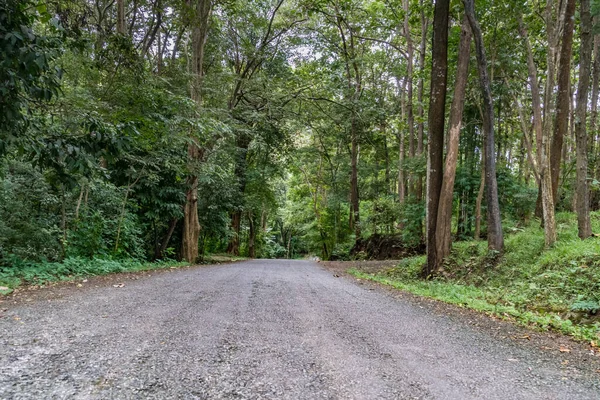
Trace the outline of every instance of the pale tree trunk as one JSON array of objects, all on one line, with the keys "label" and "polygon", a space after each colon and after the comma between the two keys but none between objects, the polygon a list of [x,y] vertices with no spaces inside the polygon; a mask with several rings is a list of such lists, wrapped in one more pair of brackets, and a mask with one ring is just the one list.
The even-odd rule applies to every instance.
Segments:
[{"label": "pale tree trunk", "polygon": [[588,94],[591,61],[592,43],[592,23],[590,9],[590,0],[581,0],[580,7],[581,22],[580,29],[581,40],[580,57],[579,80],[577,92],[576,119],[576,173],[577,187],[576,194],[577,198],[576,205],[578,224],[578,234],[581,239],[585,239],[591,236],[591,229],[589,199],[589,191],[587,179],[588,160],[587,159],[587,136],[586,125]]},{"label": "pale tree trunk", "polygon": [[557,40],[555,36],[555,27],[552,21],[552,10],[554,5],[553,0],[547,0],[547,3],[545,15],[547,24],[548,45],[547,54],[547,72],[546,83],[544,93],[544,113],[543,126],[542,145],[540,151],[541,155],[540,170],[541,196],[546,247],[551,247],[556,242],[557,238],[555,215],[555,207],[552,190],[551,157],[550,158],[551,144],[551,133],[553,126],[553,98],[555,82],[555,74],[556,70],[555,59]]},{"label": "pale tree trunk", "polygon": [[[600,35],[596,34],[594,36],[593,65],[591,106],[590,127],[590,134],[589,138],[590,142],[588,146],[590,155],[595,159],[595,171],[593,175],[596,179],[600,179],[600,162],[599,158],[600,154],[600,149],[596,141],[598,136],[596,131],[598,118],[598,103],[600,88]],[[593,19],[594,24],[600,22],[600,18],[597,17]],[[597,206],[597,197],[594,201],[594,210]]]},{"label": "pale tree trunk", "polygon": [[502,226],[498,196],[494,147],[493,102],[487,68],[488,68],[482,34],[479,24],[475,17],[474,6],[474,0],[463,0],[465,11],[469,21],[474,38],[481,90],[483,99],[483,127],[485,142],[486,153],[485,162],[485,178],[487,209],[487,226],[488,249],[500,252],[503,251],[504,245]]},{"label": "pale tree trunk", "polygon": [[[404,14],[404,22],[403,29],[407,44],[407,73],[406,77],[407,87],[407,101],[406,106],[407,116],[409,151],[409,157],[414,160],[415,154],[414,119],[413,108],[413,60],[414,54],[412,37],[410,33],[410,28],[409,21],[410,13],[409,0],[403,0]],[[416,189],[415,184],[415,175],[413,171],[409,175],[409,190],[412,195],[414,195]]]},{"label": "pale tree trunk", "polygon": [[[417,144],[417,153],[420,157],[423,153],[424,135],[424,114],[423,99],[424,93],[425,61],[425,55],[427,44],[427,34],[429,23],[428,17],[426,18],[422,0],[420,1],[421,9],[421,32],[420,55],[419,64],[421,72],[419,76],[417,93],[418,107]],[[416,184],[416,198],[420,201],[423,196],[423,181],[421,176],[418,176]]]},{"label": "pale tree trunk", "polygon": [[[542,115],[541,97],[538,85],[537,72],[533,57],[533,53],[526,29],[520,16],[519,17],[519,27],[520,33],[524,40],[527,53],[527,60],[530,85],[532,95],[533,123],[536,141],[537,161],[540,185],[540,202],[542,206],[542,215],[545,232],[545,238],[546,246],[551,246],[556,240],[556,231],[552,193],[552,185],[549,162],[550,140],[549,142],[550,129],[552,126],[552,115],[550,111],[547,111],[547,120],[545,125]],[[553,85],[554,65],[554,55],[548,56],[548,72],[546,88],[546,92],[552,91]],[[550,96],[546,96],[545,106],[551,106]],[[554,49],[552,46],[553,41],[549,39],[549,52],[553,53]]]},{"label": "pale tree trunk", "polygon": [[468,80],[471,36],[467,18],[464,17],[462,23],[456,77],[454,88],[454,94],[450,114],[449,136],[441,191],[437,216],[436,235],[437,246],[436,251],[436,270],[440,269],[444,259],[450,254],[451,246],[451,230],[453,193],[459,148],[459,143],[465,99],[466,85]]},{"label": "pale tree trunk", "polygon": [[126,34],[125,13],[125,0],[117,0],[117,22],[116,27],[118,35],[119,34],[125,35]]},{"label": "pale tree trunk", "polygon": [[[476,199],[476,207],[475,223],[474,240],[480,240],[481,231],[482,209],[482,204],[485,191],[485,163],[486,155],[485,146],[482,146],[481,174],[480,181],[477,198]],[[485,136],[483,139],[483,143],[485,143]]]},{"label": "pale tree trunk", "polygon": [[443,155],[445,112],[447,85],[448,62],[447,58],[448,50],[449,0],[437,0],[435,3],[433,29],[430,101],[428,115],[429,125],[429,145],[428,154],[426,210],[427,240],[427,262],[422,271],[423,277],[429,277],[436,273],[437,249],[436,231],[439,200],[443,176]]},{"label": "pale tree trunk", "polygon": [[404,204],[406,195],[405,190],[405,178],[404,169],[405,159],[404,161],[405,152],[404,135],[401,130],[398,134],[399,145],[398,180],[398,199],[400,204]]},{"label": "pale tree trunk", "polygon": [[[406,153],[405,138],[404,130],[400,127],[397,134],[398,142],[399,157],[398,162],[398,200],[401,205],[406,201],[406,176],[404,168],[405,168]],[[401,89],[400,96],[400,101],[401,119],[402,121],[406,120],[407,111],[406,102],[406,92],[407,80],[405,79],[401,86],[398,79],[398,85]],[[403,229],[401,221],[398,228]]]},{"label": "pale tree trunk", "polygon": [[[208,26],[212,5],[211,0],[197,0],[194,9],[192,40],[192,70],[193,80],[191,90],[191,96],[199,108],[202,106],[202,93],[204,49],[208,36]],[[193,172],[187,179],[189,189],[186,195],[186,202],[184,208],[183,230],[182,241],[182,258],[191,263],[197,262],[198,254],[198,244],[200,229],[197,204],[198,200],[198,176]],[[188,148],[188,157],[192,171],[196,169],[198,163],[202,161],[204,152],[197,142],[194,134],[191,134],[190,141]]]},{"label": "pale tree trunk", "polygon": [[358,123],[353,116],[352,126],[351,149],[351,191],[350,196],[352,211],[352,224],[351,229],[354,228],[356,239],[359,239],[361,235],[359,203],[358,176],[358,158],[359,154],[358,133]]},{"label": "pale tree trunk", "polygon": [[564,17],[565,21],[564,30],[560,52],[559,68],[558,75],[558,92],[556,102],[556,116],[554,124],[554,133],[551,145],[550,162],[551,170],[553,202],[556,206],[558,194],[559,179],[564,137],[568,135],[568,127],[571,99],[571,83],[570,79],[574,21],[575,4],[575,0],[567,0]]}]

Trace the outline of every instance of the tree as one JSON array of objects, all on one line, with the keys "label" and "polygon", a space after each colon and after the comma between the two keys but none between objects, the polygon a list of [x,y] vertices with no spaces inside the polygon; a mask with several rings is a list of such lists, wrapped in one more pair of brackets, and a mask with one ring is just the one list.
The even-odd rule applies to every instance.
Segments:
[{"label": "tree", "polygon": [[466,15],[474,37],[479,75],[479,78],[483,101],[483,123],[485,154],[485,178],[487,207],[488,239],[488,249],[499,252],[503,251],[504,243],[498,196],[498,190],[496,174],[494,126],[493,102],[487,68],[488,67],[481,29],[475,16],[474,5],[474,0],[463,0]]},{"label": "tree", "polygon": [[576,205],[578,225],[578,234],[581,239],[585,239],[591,236],[591,228],[589,198],[587,147],[587,133],[586,129],[588,100],[588,91],[590,80],[592,49],[592,21],[589,0],[581,0],[580,5],[580,16],[581,20],[580,31],[581,38],[579,80],[577,92],[576,119],[575,127],[576,143],[576,177],[577,183],[576,196]]},{"label": "tree", "polygon": [[427,213],[426,234],[427,248],[427,264],[423,267],[422,275],[428,277],[436,272],[437,256],[437,243],[436,236],[437,218],[443,175],[443,155],[445,112],[448,66],[447,56],[448,48],[449,0],[440,0],[435,3],[433,26],[432,62],[430,84],[430,97],[428,118],[429,122],[429,144],[428,155],[426,209]]},{"label": "tree", "polygon": [[[212,7],[212,0],[197,0],[192,11],[193,15],[192,22],[193,29],[192,36],[192,74],[191,97],[197,104],[199,108],[202,106],[202,94],[204,51],[208,35],[208,25]],[[184,208],[184,215],[182,245],[182,257],[189,262],[195,262],[198,257],[198,243],[200,232],[200,226],[198,216],[198,178],[194,173],[188,177],[188,184],[190,188],[186,196],[186,202]],[[201,162],[203,158],[203,150],[196,137],[192,134],[190,138],[190,143],[188,146],[188,156],[191,163]]]},{"label": "tree", "polygon": [[436,271],[441,268],[443,260],[450,254],[451,244],[451,229],[452,209],[454,190],[454,183],[456,174],[460,135],[469,68],[471,38],[471,34],[467,17],[465,16],[462,21],[458,60],[454,90],[454,95],[450,113],[449,134],[445,164],[436,223]]}]

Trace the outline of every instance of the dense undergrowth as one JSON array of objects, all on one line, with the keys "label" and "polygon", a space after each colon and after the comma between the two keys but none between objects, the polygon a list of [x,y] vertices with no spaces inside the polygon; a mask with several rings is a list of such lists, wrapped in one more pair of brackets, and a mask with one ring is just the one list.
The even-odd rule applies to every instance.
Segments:
[{"label": "dense undergrowth", "polygon": [[96,258],[91,259],[81,258],[68,258],[61,262],[42,262],[36,263],[17,261],[9,267],[0,267],[0,288],[0,294],[7,294],[11,292],[17,287],[24,284],[41,285],[51,282],[60,281],[66,281],[82,277],[115,273],[132,272],[184,266],[189,264],[170,260],[155,262],[145,262],[131,259],[123,260],[104,259]]},{"label": "dense undergrowth", "polygon": [[[545,251],[543,231],[536,220],[524,227],[513,227],[506,229],[511,232],[506,237],[506,250],[502,256],[487,253],[487,242],[466,241],[454,243],[452,254],[440,275],[431,281],[424,281],[419,278],[420,269],[425,261],[425,256],[405,258],[394,268],[374,274],[368,274],[355,269],[350,271],[355,276],[376,281],[420,295],[513,319],[525,324],[540,328],[557,330],[580,339],[596,341],[600,338],[600,238],[594,237],[582,242],[577,236],[576,218],[571,213],[558,213],[557,218],[559,240],[553,248]],[[593,232],[600,232],[600,212],[592,213]]]}]

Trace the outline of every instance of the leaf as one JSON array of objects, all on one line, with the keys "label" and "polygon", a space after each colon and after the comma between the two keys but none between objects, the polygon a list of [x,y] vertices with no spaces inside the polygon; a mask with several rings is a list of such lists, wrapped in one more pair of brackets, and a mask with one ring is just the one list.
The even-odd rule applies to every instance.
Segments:
[{"label": "leaf", "polygon": [[572,351],[569,348],[563,345],[561,345],[559,349],[560,352],[565,353],[569,353]]}]

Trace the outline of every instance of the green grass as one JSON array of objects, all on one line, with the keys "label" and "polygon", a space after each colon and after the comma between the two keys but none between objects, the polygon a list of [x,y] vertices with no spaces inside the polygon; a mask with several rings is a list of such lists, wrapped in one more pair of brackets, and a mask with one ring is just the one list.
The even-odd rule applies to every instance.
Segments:
[{"label": "green grass", "polygon": [[0,286],[8,290],[0,290],[0,294],[8,294],[21,285],[43,285],[50,282],[66,281],[89,276],[128,272],[135,272],[185,266],[190,264],[175,261],[145,262],[134,260],[125,260],[73,258],[69,258],[61,262],[33,263],[15,260],[10,266],[0,266]]},{"label": "green grass", "polygon": [[[402,260],[396,267],[374,274],[366,274],[358,270],[350,270],[352,274],[360,278],[374,280],[415,294],[482,311],[542,329],[553,329],[583,340],[598,340],[600,336],[600,239],[595,237],[582,241],[578,238],[575,214],[560,212],[557,216],[559,240],[553,248],[545,251],[543,231],[536,222],[520,229],[511,229],[512,233],[505,235],[505,254],[499,259],[487,253],[487,243],[483,241],[458,242],[453,245],[453,251],[439,277],[429,281],[419,280],[419,272],[426,259],[422,256]],[[593,232],[600,232],[600,213],[592,213]]]}]

